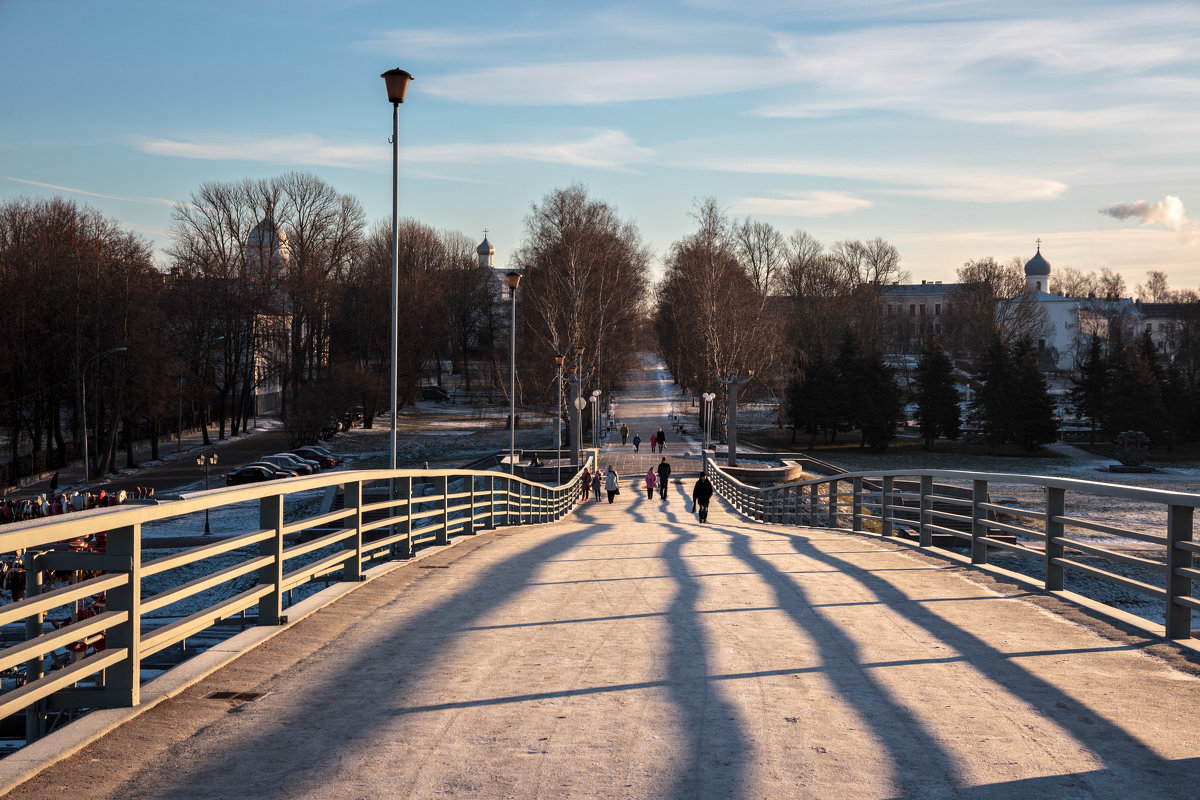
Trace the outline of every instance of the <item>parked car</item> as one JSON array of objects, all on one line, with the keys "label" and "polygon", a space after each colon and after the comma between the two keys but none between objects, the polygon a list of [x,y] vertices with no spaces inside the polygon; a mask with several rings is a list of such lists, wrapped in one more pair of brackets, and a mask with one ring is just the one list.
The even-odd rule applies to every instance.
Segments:
[{"label": "parked car", "polygon": [[273,455],[261,457],[259,461],[266,462],[282,468],[294,471],[302,475],[307,475],[318,471],[313,465],[306,462],[302,462],[294,456],[287,454],[275,454]]},{"label": "parked car", "polygon": [[284,467],[265,461],[256,461],[247,466],[256,466],[265,468],[272,472],[274,477],[279,478],[286,478],[295,477],[300,474],[298,471]]},{"label": "parked car", "polygon": [[317,452],[336,459],[340,462],[346,460],[341,456],[337,455],[328,449],[320,445],[314,444],[309,445],[304,445],[303,448]]},{"label": "parked car", "polygon": [[450,400],[450,395],[444,388],[437,386],[429,386],[422,389],[421,395],[422,399],[440,402],[446,402]]},{"label": "parked car", "polygon": [[300,447],[288,452],[307,460],[316,461],[323,469],[333,467],[339,463],[336,457],[322,453],[308,447]]},{"label": "parked car", "polygon": [[288,466],[287,463],[279,465],[289,469],[297,469],[301,466],[308,466],[313,474],[321,470],[321,465],[318,461],[311,459],[302,457],[289,452],[281,452],[274,455],[291,461],[295,466]]},{"label": "parked car", "polygon": [[255,465],[247,465],[226,474],[226,484],[231,486],[259,482],[275,479],[278,475],[263,466]]}]

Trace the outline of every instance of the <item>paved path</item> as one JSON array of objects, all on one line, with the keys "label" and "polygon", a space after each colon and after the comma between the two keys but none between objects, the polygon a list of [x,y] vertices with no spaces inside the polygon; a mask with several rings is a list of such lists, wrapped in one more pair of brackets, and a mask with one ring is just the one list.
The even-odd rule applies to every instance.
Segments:
[{"label": "paved path", "polygon": [[[1150,656],[1159,645],[1110,638],[1043,610],[1018,593],[965,579],[962,568],[892,543],[848,533],[753,524],[716,503],[707,526],[696,523],[677,480],[668,502],[624,492],[615,504],[589,503],[563,523],[482,534],[368,583],[16,790],[12,798],[350,798],[471,796],[485,798],[890,798],[1194,798],[1200,785],[1200,680]],[[254,703],[204,699],[213,691],[266,692]]]}]

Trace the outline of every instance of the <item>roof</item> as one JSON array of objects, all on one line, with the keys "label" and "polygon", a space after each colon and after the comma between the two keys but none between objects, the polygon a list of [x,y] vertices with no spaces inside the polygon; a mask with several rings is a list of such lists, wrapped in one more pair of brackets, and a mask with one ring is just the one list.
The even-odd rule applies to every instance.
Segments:
[{"label": "roof", "polygon": [[489,241],[486,236],[477,248],[477,253],[480,255],[495,255],[495,248]]},{"label": "roof", "polygon": [[881,296],[893,298],[944,295],[965,285],[960,283],[936,283],[929,282],[920,284],[899,284],[886,287],[881,290]]},{"label": "roof", "polygon": [[1035,255],[1025,265],[1025,273],[1027,277],[1040,276],[1046,276],[1050,275],[1051,269],[1050,263],[1040,254],[1040,245]]}]

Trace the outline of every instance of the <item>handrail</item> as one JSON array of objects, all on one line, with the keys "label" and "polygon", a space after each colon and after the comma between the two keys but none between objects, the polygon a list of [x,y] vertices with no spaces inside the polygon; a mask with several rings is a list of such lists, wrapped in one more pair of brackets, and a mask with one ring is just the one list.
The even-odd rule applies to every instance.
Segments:
[{"label": "handrail", "polygon": [[[18,553],[26,563],[28,598],[0,606],[0,624],[24,621],[26,640],[0,651],[0,665],[24,664],[19,683],[0,696],[0,713],[25,712],[27,742],[46,733],[48,703],[57,709],[109,708],[139,705],[142,660],[257,604],[256,625],[282,624],[291,590],[317,580],[358,581],[371,563],[410,557],[420,543],[448,544],[452,535],[472,535],[478,530],[559,520],[573,510],[580,494],[582,469],[563,485],[551,486],[500,471],[403,469],[342,471],[164,497],[154,504],[115,507],[9,524],[0,529],[0,553]],[[165,556],[142,560],[141,526],[246,502],[258,502],[258,518],[236,535]],[[344,508],[285,520],[285,499],[341,485],[346,500]],[[157,628],[147,615],[214,589],[224,595],[202,609],[185,608],[182,618]],[[106,533],[105,552],[62,553],[49,551],[69,540],[80,540]],[[43,577],[64,564],[74,571],[71,585],[43,590]],[[593,466],[596,454],[590,452],[582,466]],[[85,567],[96,576],[79,581]],[[153,588],[142,583],[153,576]],[[180,568],[184,574],[166,578]]]},{"label": "handrail", "polygon": [[[703,465],[717,492],[742,514],[759,522],[839,528],[848,520],[850,529],[890,537],[902,532],[916,535],[919,548],[933,547],[935,534],[967,542],[972,565],[987,565],[989,550],[1001,550],[1024,559],[1041,561],[1040,569],[1030,569],[1029,580],[1041,582],[1047,591],[1065,593],[1065,574],[1071,572],[1101,580],[1163,602],[1165,624],[1149,623],[1144,626],[1170,639],[1191,639],[1191,609],[1200,609],[1200,598],[1193,597],[1193,579],[1200,579],[1194,558],[1200,555],[1200,547],[1193,540],[1194,510],[1200,507],[1200,494],[1135,487],[1078,479],[1017,474],[952,470],[889,470],[846,473],[764,487],[744,483],[722,469],[710,455]],[[1109,521],[1067,514],[1067,494],[1129,500],[1161,506],[1167,514],[1162,534],[1130,529]],[[1014,508],[990,502],[988,486],[995,483],[1035,486],[1046,490],[1045,510]],[[1122,538],[1155,548],[1153,552],[1131,555],[1103,546]],[[1137,578],[1081,563],[1077,557],[1097,558],[1139,573]],[[1097,542],[1080,542],[1065,535],[1070,528],[1101,539]],[[1091,598],[1095,602],[1117,610],[1104,600]]]}]

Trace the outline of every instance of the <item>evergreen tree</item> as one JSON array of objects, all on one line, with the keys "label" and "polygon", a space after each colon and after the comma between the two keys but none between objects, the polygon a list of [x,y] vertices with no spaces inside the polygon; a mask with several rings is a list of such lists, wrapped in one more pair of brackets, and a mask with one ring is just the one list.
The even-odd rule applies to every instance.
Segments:
[{"label": "evergreen tree", "polygon": [[930,448],[934,440],[940,435],[952,440],[957,439],[960,432],[960,396],[954,380],[952,362],[935,338],[930,337],[922,354],[916,370],[917,386],[918,420],[926,449]]},{"label": "evergreen tree", "polygon": [[833,401],[841,390],[837,370],[825,356],[820,356],[795,378],[789,390],[789,414],[793,428],[802,430],[810,435],[810,448],[816,445],[818,434],[822,431],[834,432],[840,423],[840,414]]},{"label": "evergreen tree", "polygon": [[849,431],[855,429],[861,429],[864,410],[864,393],[863,388],[868,378],[864,371],[864,363],[861,345],[857,336],[850,328],[845,328],[835,364],[839,380],[835,392],[830,396],[834,403],[837,423],[834,431]]},{"label": "evergreen tree", "polygon": [[1162,442],[1165,425],[1165,411],[1162,399],[1162,389],[1140,347],[1128,347],[1112,355],[1108,372],[1104,427],[1107,435],[1114,437],[1127,430],[1140,430],[1147,434],[1153,442]]},{"label": "evergreen tree", "polygon": [[1054,416],[1054,405],[1048,391],[1048,387],[1038,359],[1038,353],[1029,339],[1023,338],[1013,345],[1012,360],[1014,373],[1013,398],[1013,435],[1026,452],[1033,452],[1043,445],[1055,441],[1057,437],[1057,426]]},{"label": "evergreen tree", "polygon": [[900,388],[896,382],[894,370],[886,364],[880,351],[873,349],[860,358],[858,371],[863,381],[858,387],[860,428],[862,436],[861,443],[877,451],[885,450],[893,439],[903,411]]},{"label": "evergreen tree", "polygon": [[1014,369],[1008,348],[999,335],[993,335],[980,360],[976,376],[979,386],[971,403],[971,415],[974,425],[983,432],[989,446],[1000,444],[1012,438],[1014,425]]},{"label": "evergreen tree", "polygon": [[1072,394],[1077,414],[1089,420],[1091,428],[1091,440],[1094,445],[1096,431],[1103,417],[1105,406],[1105,393],[1107,382],[1107,363],[1103,350],[1103,342],[1097,334],[1093,333],[1089,345],[1087,355],[1080,368],[1080,377],[1074,380]]}]

